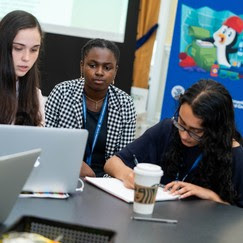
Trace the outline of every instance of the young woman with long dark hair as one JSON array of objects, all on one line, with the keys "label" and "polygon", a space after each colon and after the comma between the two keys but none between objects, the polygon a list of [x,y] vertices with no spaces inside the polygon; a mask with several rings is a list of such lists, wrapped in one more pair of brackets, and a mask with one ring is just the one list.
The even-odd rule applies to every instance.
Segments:
[{"label": "young woman with long dark hair", "polygon": [[171,119],[165,119],[146,131],[143,135],[107,161],[105,165],[105,171],[111,175],[122,180],[127,187],[134,187],[133,160],[135,154],[139,162],[145,162],[154,163],[160,165],[164,172],[161,183],[165,184],[165,190],[170,190],[171,193],[179,195],[181,199],[193,196],[218,202],[233,204],[243,207],[243,157],[242,138],[240,134],[236,129],[234,115],[234,109],[232,99],[229,93],[222,84],[212,80],[201,80],[194,84],[181,95],[178,108]]},{"label": "young woman with long dark hair", "polygon": [[0,21],[0,124],[12,124],[21,125],[44,126],[44,104],[42,95],[39,86],[39,77],[38,62],[39,53],[42,42],[42,31],[39,23],[33,15],[24,11],[17,10],[9,13]]}]

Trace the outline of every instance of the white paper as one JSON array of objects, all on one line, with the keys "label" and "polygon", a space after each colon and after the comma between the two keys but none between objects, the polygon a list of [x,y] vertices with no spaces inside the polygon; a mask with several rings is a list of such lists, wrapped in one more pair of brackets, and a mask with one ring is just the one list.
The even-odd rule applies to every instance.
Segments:
[{"label": "white paper", "polygon": [[[123,184],[123,182],[118,179],[114,178],[98,177],[85,177],[85,180],[103,190],[123,200],[128,203],[133,203],[134,199],[134,191],[135,190],[126,188]],[[163,189],[159,187],[158,190],[156,197],[156,201],[176,200],[180,196],[174,196],[172,195],[168,192],[163,191]]]}]

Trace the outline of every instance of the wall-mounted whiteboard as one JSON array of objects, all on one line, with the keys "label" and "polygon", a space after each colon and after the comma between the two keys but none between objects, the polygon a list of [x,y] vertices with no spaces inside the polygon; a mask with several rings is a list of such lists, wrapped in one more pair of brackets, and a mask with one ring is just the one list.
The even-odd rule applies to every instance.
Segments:
[{"label": "wall-mounted whiteboard", "polygon": [[0,19],[9,12],[13,10],[24,10],[29,12],[36,16],[45,32],[88,38],[103,38],[118,42],[123,42],[124,40],[126,22],[128,5],[128,0],[0,0]]}]

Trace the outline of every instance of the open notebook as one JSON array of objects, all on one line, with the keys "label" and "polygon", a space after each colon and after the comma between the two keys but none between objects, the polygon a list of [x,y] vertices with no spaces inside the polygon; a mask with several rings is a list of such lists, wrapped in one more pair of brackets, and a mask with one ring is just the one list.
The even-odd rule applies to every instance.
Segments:
[{"label": "open notebook", "polygon": [[[134,191],[135,190],[126,188],[123,184],[123,182],[118,179],[114,178],[96,177],[85,177],[85,180],[90,183],[105,191],[122,200],[128,203],[133,203],[134,199]],[[178,199],[178,196],[174,196],[170,194],[167,192],[163,191],[163,189],[159,187],[157,192],[156,201],[174,200]]]}]

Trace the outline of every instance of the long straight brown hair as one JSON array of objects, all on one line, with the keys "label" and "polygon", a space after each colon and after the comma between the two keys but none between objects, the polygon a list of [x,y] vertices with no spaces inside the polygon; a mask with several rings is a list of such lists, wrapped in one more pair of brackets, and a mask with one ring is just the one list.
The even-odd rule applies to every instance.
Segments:
[{"label": "long straight brown hair", "polygon": [[19,85],[18,96],[16,93],[16,77],[13,63],[12,50],[13,41],[19,30],[30,28],[37,28],[40,34],[41,41],[43,37],[43,33],[37,19],[30,13],[18,10],[9,13],[1,20],[0,25],[0,124],[12,124],[37,126],[41,124],[41,115],[39,111],[39,104],[37,90],[39,87],[39,82],[40,78],[38,66],[38,62],[39,56],[32,67],[25,76],[19,78]]}]

